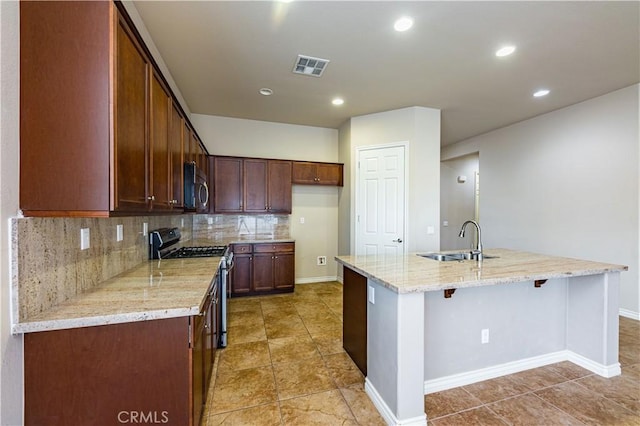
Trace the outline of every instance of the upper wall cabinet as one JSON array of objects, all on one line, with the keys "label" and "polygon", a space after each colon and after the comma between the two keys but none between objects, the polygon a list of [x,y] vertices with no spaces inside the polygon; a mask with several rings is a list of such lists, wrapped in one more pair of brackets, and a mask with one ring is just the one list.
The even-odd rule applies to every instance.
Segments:
[{"label": "upper wall cabinet", "polygon": [[[21,143],[20,148],[20,206],[26,216],[99,216],[183,212],[182,177],[184,115],[136,33],[123,13],[111,2],[26,2],[20,2]],[[200,145],[199,161],[203,163],[206,150]]]},{"label": "upper wall cabinet", "polygon": [[294,161],[292,167],[292,183],[296,184],[317,185],[322,185],[343,186],[343,165],[338,163],[330,163],[310,162]]},{"label": "upper wall cabinet", "polygon": [[214,193],[214,201],[211,208],[211,213],[291,213],[292,203],[291,178],[291,161],[248,158],[215,156],[210,158],[210,166],[209,175],[213,177],[211,183]]}]

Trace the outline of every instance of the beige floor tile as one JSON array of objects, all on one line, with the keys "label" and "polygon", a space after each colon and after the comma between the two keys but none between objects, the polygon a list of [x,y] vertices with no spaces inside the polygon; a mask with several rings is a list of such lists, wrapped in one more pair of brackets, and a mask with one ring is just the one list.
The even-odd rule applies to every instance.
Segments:
[{"label": "beige floor tile", "polygon": [[286,298],[279,296],[272,296],[270,297],[266,297],[261,300],[261,306],[264,313],[276,311],[285,311],[296,312],[292,302],[294,298]]},{"label": "beige floor tile", "polygon": [[295,308],[291,305],[284,305],[283,309],[265,310],[263,316],[265,323],[271,322],[275,322],[293,319],[298,319],[299,316]]},{"label": "beige floor tile", "polygon": [[277,393],[272,367],[261,367],[259,368],[247,369],[229,372],[220,370],[217,377],[211,402],[211,408],[210,413],[215,414],[273,402],[277,401]]},{"label": "beige floor tile", "polygon": [[533,391],[564,382],[568,380],[567,378],[557,373],[551,368],[545,366],[543,367],[535,368],[510,375],[510,378],[522,384]]},{"label": "beige floor tile", "polygon": [[278,398],[281,400],[337,388],[324,364],[320,356],[317,357],[298,362],[275,364],[273,366],[277,386]]},{"label": "beige floor tile", "polygon": [[489,403],[530,392],[529,388],[519,382],[512,379],[508,376],[504,376],[493,379],[480,382],[462,387],[471,394],[476,397],[484,403]]},{"label": "beige floor tile", "polygon": [[303,322],[309,333],[314,334],[320,334],[326,331],[329,332],[334,332],[341,331],[343,327],[343,323],[332,315],[331,317],[325,320],[323,319],[304,319],[303,317]]},{"label": "beige floor tile", "polygon": [[229,346],[240,343],[258,341],[267,339],[265,328],[265,326],[261,324],[240,324],[236,325],[229,325],[227,330],[228,336],[228,344]]},{"label": "beige floor tile", "polygon": [[622,366],[631,365],[640,363],[640,343],[631,343],[619,347],[619,361]]},{"label": "beige floor tile", "polygon": [[324,425],[331,426],[338,425],[345,426],[358,425],[340,392],[336,389],[330,391],[289,399],[280,403],[283,423],[283,425],[301,426]]},{"label": "beige floor tile", "polygon": [[601,425],[605,424],[614,425],[637,425],[639,419],[637,415],[627,409],[595,392],[591,391],[579,384],[574,382],[567,382],[535,392],[538,396],[584,423],[590,425]]},{"label": "beige floor tile", "polygon": [[594,392],[600,394],[613,401],[632,411],[639,416],[638,418],[640,426],[640,382],[636,379],[623,375],[610,378],[605,378],[595,375],[587,377],[575,381],[579,384],[584,386]]},{"label": "beige floor tile", "polygon": [[385,426],[385,422],[373,404],[371,400],[364,390],[363,385],[357,384],[345,388],[341,388],[340,391],[341,392],[357,422],[362,425],[378,426]]},{"label": "beige floor tile", "polygon": [[234,312],[233,314],[228,316],[228,326],[243,325],[257,325],[264,324],[263,315],[260,309],[256,310],[251,310]]},{"label": "beige floor tile", "polygon": [[219,368],[223,371],[230,371],[271,365],[271,360],[268,342],[265,340],[252,342],[242,343],[237,343],[229,346],[221,351]]},{"label": "beige floor tile", "polygon": [[266,336],[270,339],[275,339],[285,337],[308,334],[308,332],[302,321],[299,317],[290,317],[272,321],[265,321]]},{"label": "beige floor tile", "polygon": [[623,366],[622,369],[622,376],[629,377],[637,382],[639,387],[640,387],[640,364],[633,364],[635,365]]},{"label": "beige floor tile", "polygon": [[261,309],[260,300],[256,298],[232,298],[228,300],[227,309],[228,313],[235,313],[239,312],[250,311],[258,313],[261,313]]},{"label": "beige floor tile", "polygon": [[294,362],[317,357],[319,353],[314,342],[308,334],[280,338],[276,339],[269,339],[268,344],[271,356],[272,363]]},{"label": "beige floor tile", "polygon": [[[207,420],[206,426],[247,426],[251,425],[270,426],[281,425],[281,415],[278,403],[273,403],[255,407],[213,415],[210,415]],[[202,425],[206,425],[203,421]]]},{"label": "beige floor tile", "polygon": [[480,400],[461,388],[456,388],[425,395],[425,405],[425,410],[429,419],[435,419],[439,417],[481,406],[483,404]]},{"label": "beige floor tile", "polygon": [[563,361],[563,362],[552,364],[547,366],[548,369],[568,379],[572,380],[588,376],[594,374],[594,373],[569,361]]},{"label": "beige floor tile", "polygon": [[486,407],[480,407],[476,408],[440,418],[430,421],[429,424],[436,426],[503,426],[508,425],[501,418]]},{"label": "beige floor tile", "polygon": [[500,401],[487,405],[487,407],[510,424],[519,425],[581,425],[581,422],[547,402],[530,393],[528,394]]},{"label": "beige floor tile", "polygon": [[322,355],[326,355],[340,353],[344,352],[342,337],[342,335],[337,336],[334,334],[313,334],[313,340],[317,347],[317,348]]},{"label": "beige floor tile", "polygon": [[342,353],[334,354],[323,356],[325,364],[331,375],[331,376],[336,383],[338,387],[345,387],[356,384],[364,384],[364,377],[358,368],[346,352]]}]

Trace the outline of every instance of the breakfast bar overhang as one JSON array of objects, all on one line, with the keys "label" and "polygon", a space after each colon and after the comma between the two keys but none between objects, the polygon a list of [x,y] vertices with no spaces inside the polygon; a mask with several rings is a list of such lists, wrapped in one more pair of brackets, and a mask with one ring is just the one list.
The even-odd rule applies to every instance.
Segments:
[{"label": "breakfast bar overhang", "polygon": [[[452,262],[441,262],[413,254],[394,256],[340,256],[335,258],[344,268],[344,348],[366,373],[365,390],[388,423],[400,425],[425,425],[427,420],[424,407],[425,394],[566,360],[570,361],[604,377],[620,375],[618,359],[618,333],[619,275],[625,266],[503,249],[484,250],[489,258],[482,261],[468,260]],[[364,330],[364,355],[352,343],[354,327]],[[366,311],[366,328],[352,319],[352,312]]]}]

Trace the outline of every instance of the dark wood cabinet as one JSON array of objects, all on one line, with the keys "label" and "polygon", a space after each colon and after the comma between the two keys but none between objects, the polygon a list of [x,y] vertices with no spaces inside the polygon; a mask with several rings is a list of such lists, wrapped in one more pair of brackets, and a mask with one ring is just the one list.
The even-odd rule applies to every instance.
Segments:
[{"label": "dark wood cabinet", "polygon": [[211,213],[291,213],[292,202],[291,179],[291,162],[286,160],[270,160],[266,159],[214,156],[212,164],[213,171],[209,171],[213,178],[210,185],[214,188],[214,201]]},{"label": "dark wood cabinet", "polygon": [[171,200],[172,208],[182,210],[184,206],[184,182],[183,151],[183,118],[176,104],[172,102],[171,107],[171,116],[169,128],[169,143],[170,163],[171,185]]},{"label": "dark wood cabinet", "polygon": [[251,244],[236,244],[231,247],[234,254],[233,260],[234,264],[231,275],[231,289],[232,295],[238,295],[249,294],[252,290],[251,284],[253,273],[253,252]]},{"label": "dark wood cabinet", "polygon": [[343,186],[343,165],[338,163],[305,162],[299,161],[294,161],[292,165],[292,183],[296,184],[317,185],[322,185]]},{"label": "dark wood cabinet", "polygon": [[291,174],[291,161],[275,160],[251,159],[248,158],[244,160],[244,211],[248,213],[291,213],[292,201]]},{"label": "dark wood cabinet", "polygon": [[187,425],[196,426],[200,423],[211,377],[219,333],[220,308],[217,288],[214,284],[208,291],[201,314],[193,316],[68,329],[24,334],[25,425],[109,425],[135,422],[131,416],[151,416],[152,422],[178,426]]},{"label": "dark wood cabinet", "polygon": [[343,274],[343,347],[364,375],[366,376],[367,372],[367,278],[344,266]]},{"label": "dark wood cabinet", "polygon": [[209,176],[213,176],[209,186],[213,189],[213,202],[211,205],[212,213],[239,213],[243,212],[243,158],[227,157],[210,157],[210,162],[213,170],[209,169]]},{"label": "dark wood cabinet", "polygon": [[294,291],[295,275],[295,243],[257,243],[255,244],[241,244],[233,246],[234,258],[234,265],[232,281],[232,295],[237,296],[243,295],[264,294]]},{"label": "dark wood cabinet", "polygon": [[171,175],[171,161],[169,133],[171,98],[156,73],[152,72],[150,95],[150,124],[149,161],[151,165],[151,171],[148,175],[151,192],[149,199],[149,206],[151,210],[170,210],[173,206],[171,195],[172,188]]},{"label": "dark wood cabinet", "polygon": [[[177,211],[182,213],[182,182],[174,165],[182,161],[182,149],[173,144],[174,112],[186,119],[176,99],[119,2],[20,2],[20,81],[20,134],[20,207],[26,216],[103,216]],[[200,163],[205,164],[206,149],[200,144]]]}]

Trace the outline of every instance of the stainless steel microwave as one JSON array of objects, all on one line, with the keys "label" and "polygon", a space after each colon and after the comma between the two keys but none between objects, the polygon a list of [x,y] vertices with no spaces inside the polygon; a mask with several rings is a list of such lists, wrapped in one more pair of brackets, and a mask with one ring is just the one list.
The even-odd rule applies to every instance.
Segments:
[{"label": "stainless steel microwave", "polygon": [[209,188],[207,182],[207,174],[202,170],[198,168],[195,162],[188,162],[184,164],[184,207],[188,210],[194,210],[197,212],[207,212],[209,208],[209,203],[210,199]]}]

